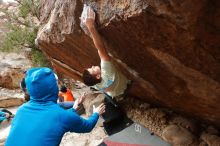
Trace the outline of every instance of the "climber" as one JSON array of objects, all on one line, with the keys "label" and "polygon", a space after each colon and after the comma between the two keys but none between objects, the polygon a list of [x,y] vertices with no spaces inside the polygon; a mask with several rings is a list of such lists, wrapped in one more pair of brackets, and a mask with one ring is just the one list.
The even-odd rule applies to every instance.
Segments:
[{"label": "climber", "polygon": [[30,100],[30,97],[28,93],[27,93],[25,81],[26,71],[23,72],[23,77],[20,83],[20,87],[24,94],[24,98],[26,102]]},{"label": "climber", "polygon": [[[13,120],[13,124],[11,126],[10,132],[5,144],[5,146],[40,146],[44,145],[53,146],[58,146],[60,143],[63,136],[66,132],[70,132],[83,133],[89,132],[93,129],[97,122],[100,116],[105,110],[104,104],[99,105],[96,109],[96,107],[93,108],[93,114],[87,119],[82,118],[77,114],[75,110],[78,106],[79,102],[75,101],[73,108],[66,110],[62,108],[57,104],[58,94],[58,87],[56,79],[54,74],[52,70],[48,68],[33,68],[27,71],[25,79],[27,90],[30,96],[30,101],[20,106]],[[29,143],[31,139],[31,144]]]},{"label": "climber", "polygon": [[[105,97],[104,102],[106,106],[106,111],[103,115],[104,123],[104,128],[109,127],[113,127],[110,125],[106,123],[117,123],[122,120],[121,118],[125,115],[120,109],[115,99],[116,99],[122,95],[123,95],[127,88],[130,82],[115,66],[112,62],[112,60],[107,51],[103,41],[101,37],[96,29],[95,24],[95,12],[88,6],[84,6],[84,8],[81,17],[81,23],[85,25],[88,31],[89,32],[85,32],[91,37],[98,52],[101,62],[101,68],[98,66],[93,66],[83,71],[83,79],[85,84],[89,86],[93,86],[96,89],[104,93]],[[118,121],[116,122],[113,121]]]},{"label": "climber", "polygon": [[97,48],[98,54],[101,60],[101,68],[98,66],[93,66],[85,70],[84,69],[83,77],[84,83],[89,86],[94,86],[95,88],[96,89],[101,90],[109,96],[113,98],[123,94],[126,89],[129,82],[129,80],[116,68],[112,62],[111,58],[108,53],[104,44],[101,37],[97,31],[95,25],[95,14],[93,10],[88,6],[82,11],[87,11],[82,13],[82,15],[87,15],[81,17],[82,21],[86,26],[90,34],[96,48]]}]

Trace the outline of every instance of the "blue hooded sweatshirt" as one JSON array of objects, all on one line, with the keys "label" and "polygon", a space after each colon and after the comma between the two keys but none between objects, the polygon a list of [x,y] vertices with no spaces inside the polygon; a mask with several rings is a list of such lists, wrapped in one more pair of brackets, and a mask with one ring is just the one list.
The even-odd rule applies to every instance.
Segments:
[{"label": "blue hooded sweatshirt", "polygon": [[48,68],[33,68],[28,71],[27,72],[25,80],[27,88],[27,90],[30,95],[30,101],[22,105],[18,110],[12,122],[11,129],[8,137],[6,141],[5,146],[57,146],[59,145],[64,134],[69,131],[71,132],[82,133],[90,132],[96,124],[99,117],[98,113],[95,113],[88,118],[87,120],[82,118],[78,115],[74,109],[65,110],[58,105],[57,106],[58,91],[58,87],[56,79],[54,74],[52,70]]}]

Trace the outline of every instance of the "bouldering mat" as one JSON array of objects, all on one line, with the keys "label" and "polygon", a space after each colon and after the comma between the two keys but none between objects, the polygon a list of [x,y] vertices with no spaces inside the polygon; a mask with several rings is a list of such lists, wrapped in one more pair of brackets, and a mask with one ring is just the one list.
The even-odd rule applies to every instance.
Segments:
[{"label": "bouldering mat", "polygon": [[143,126],[137,123],[133,123],[128,127],[121,131],[106,138],[104,140],[99,146],[170,146],[172,145],[168,143],[160,138],[159,136],[155,135],[146,128]]}]

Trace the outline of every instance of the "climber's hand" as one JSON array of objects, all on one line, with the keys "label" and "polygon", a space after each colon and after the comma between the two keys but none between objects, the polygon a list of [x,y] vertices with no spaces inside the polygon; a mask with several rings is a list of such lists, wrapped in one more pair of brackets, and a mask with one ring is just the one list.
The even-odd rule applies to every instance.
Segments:
[{"label": "climber's hand", "polygon": [[85,19],[85,24],[88,29],[95,27],[95,12],[93,11],[91,7],[87,6],[86,12],[87,10],[87,15]]},{"label": "climber's hand", "polygon": [[84,5],[83,11],[80,18],[82,23],[89,29],[93,27],[94,27],[95,23],[94,20],[95,22],[95,13],[90,6],[88,6]]}]

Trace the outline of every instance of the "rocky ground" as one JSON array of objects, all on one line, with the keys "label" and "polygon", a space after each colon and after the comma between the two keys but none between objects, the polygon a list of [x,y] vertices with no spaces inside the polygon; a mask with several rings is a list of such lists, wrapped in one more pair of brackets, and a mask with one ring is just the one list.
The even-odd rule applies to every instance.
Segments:
[{"label": "rocky ground", "polygon": [[[70,133],[66,133],[63,138],[61,143],[60,146],[96,146],[102,142],[105,137],[107,137],[107,136],[104,131],[102,125],[102,121],[100,118],[96,126],[92,131],[91,133],[82,134]],[[88,117],[85,115],[83,115],[84,118]]]},{"label": "rocky ground", "polygon": [[[133,121],[139,123],[143,125],[155,134],[159,136],[163,139],[169,142],[175,146],[220,146],[219,130],[215,127],[211,125],[206,124],[202,122],[174,112],[166,108],[155,107],[155,106],[143,102],[136,98],[130,97],[119,101],[121,107]],[[106,137],[101,122],[99,122],[94,130],[89,134],[74,134],[68,133],[65,135],[61,144],[63,146],[67,146],[76,144],[82,146],[92,146],[96,145],[102,139]],[[84,102],[84,106],[86,107],[86,115],[83,116],[87,117],[91,112],[91,105],[95,104],[103,100],[103,96],[96,92],[91,91],[80,83],[76,83],[68,84],[73,87],[74,84],[73,93],[77,92],[82,94],[82,92],[87,92],[88,94]]]},{"label": "rocky ground", "polygon": [[[164,108],[155,107],[147,103],[143,103],[143,102],[135,98],[130,97],[120,101],[120,104],[127,113],[128,117],[129,117],[134,121],[139,123],[143,125],[149,129],[157,135],[158,135],[175,146],[220,146],[220,140],[219,133],[218,129],[214,127],[195,120],[190,118],[185,117],[168,109]],[[102,125],[102,121],[101,119],[91,133],[86,134],[66,133],[63,138],[60,146],[70,146],[74,145],[81,146],[95,146],[102,142],[103,139],[107,136],[104,131]],[[100,95],[90,90],[82,84],[78,82],[65,83],[72,87],[72,90],[76,98],[80,96],[83,92],[87,92],[88,94],[86,98],[85,102],[87,114],[82,115],[84,118],[88,117],[90,111],[88,110],[92,104],[97,102],[99,98],[102,100]],[[8,95],[11,97],[15,96],[22,96],[21,92],[17,90],[10,92],[11,90],[4,89],[4,91],[8,91]],[[16,112],[16,108],[12,108],[13,112]],[[7,129],[4,135],[6,139]],[[96,102],[93,102],[95,98]]]},{"label": "rocky ground", "polygon": [[175,146],[220,146],[220,142],[219,131],[214,127],[210,125],[204,124],[203,122],[190,118],[189,118],[178,113],[174,113],[174,112],[168,109],[164,108],[155,107],[147,103],[143,103],[143,102],[137,99],[133,98],[127,98],[121,102],[121,104],[129,117],[136,122],[137,122],[143,125],[149,129],[157,135],[161,137]]}]

